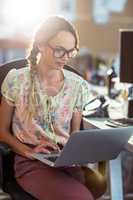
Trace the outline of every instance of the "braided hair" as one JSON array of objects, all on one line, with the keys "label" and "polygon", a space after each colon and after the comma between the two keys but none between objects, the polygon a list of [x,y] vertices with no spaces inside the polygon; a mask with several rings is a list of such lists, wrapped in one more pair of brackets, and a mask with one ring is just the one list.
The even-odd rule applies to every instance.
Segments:
[{"label": "braided hair", "polygon": [[38,60],[39,49],[39,45],[41,46],[45,46],[48,42],[50,40],[54,37],[61,31],[66,31],[72,33],[75,39],[75,48],[77,48],[78,50],[79,44],[79,40],[78,35],[73,25],[65,19],[59,16],[51,16],[39,26],[38,30],[35,32],[34,39],[32,45],[32,47],[30,53],[27,58],[30,66],[30,80],[29,99],[28,111],[30,112],[30,116],[33,117],[36,112],[36,106],[40,104],[37,93],[37,90],[35,82],[36,71],[36,67]]}]

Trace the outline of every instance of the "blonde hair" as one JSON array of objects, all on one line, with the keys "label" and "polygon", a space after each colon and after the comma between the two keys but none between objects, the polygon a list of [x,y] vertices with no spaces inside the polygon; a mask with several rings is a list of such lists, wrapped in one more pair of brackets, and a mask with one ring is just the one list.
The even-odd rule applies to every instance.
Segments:
[{"label": "blonde hair", "polygon": [[30,64],[35,65],[36,65],[37,61],[37,56],[39,52],[39,50],[38,46],[41,45],[41,46],[43,45],[45,46],[48,42],[50,40],[54,37],[61,31],[66,31],[72,33],[75,39],[75,48],[79,49],[79,38],[78,34],[76,30],[72,24],[62,17],[58,16],[51,16],[41,24],[40,25],[34,35],[34,37],[30,53],[28,57]]},{"label": "blonde hair", "polygon": [[79,38],[77,32],[72,24],[62,17],[56,16],[51,16],[40,25],[38,29],[35,33],[34,38],[32,45],[32,46],[29,56],[28,54],[28,59],[30,66],[30,87],[29,92],[28,105],[29,117],[30,119],[35,115],[37,111],[36,107],[41,103],[39,98],[37,94],[37,90],[35,81],[36,71],[37,57],[39,53],[39,49],[38,47],[39,45],[43,45],[45,46],[49,40],[50,40],[54,37],[61,31],[66,31],[72,33],[75,39],[75,48],[79,49]]}]

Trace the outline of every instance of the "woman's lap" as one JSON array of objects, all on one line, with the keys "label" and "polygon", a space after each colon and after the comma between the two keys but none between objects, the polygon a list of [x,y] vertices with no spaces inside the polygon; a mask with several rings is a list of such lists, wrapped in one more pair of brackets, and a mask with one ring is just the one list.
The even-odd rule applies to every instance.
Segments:
[{"label": "woman's lap", "polygon": [[73,199],[80,200],[92,200],[93,198],[91,194],[87,188],[81,183],[77,180],[76,180],[78,172],[77,168],[76,170],[75,168],[76,173],[75,174],[76,178],[74,178],[70,175],[72,171],[72,173],[74,173],[74,169],[58,169],[47,166],[38,161],[32,161],[27,159],[20,156],[16,156],[15,161],[15,165],[16,177],[18,182],[24,189],[24,190],[28,192],[40,200],[57,200],[75,200]]}]

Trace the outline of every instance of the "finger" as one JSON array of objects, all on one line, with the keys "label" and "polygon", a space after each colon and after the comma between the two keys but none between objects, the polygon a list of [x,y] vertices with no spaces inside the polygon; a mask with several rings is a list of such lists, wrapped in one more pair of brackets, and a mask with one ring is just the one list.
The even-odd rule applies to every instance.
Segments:
[{"label": "finger", "polygon": [[59,151],[60,150],[57,144],[49,143],[47,143],[47,148],[53,150],[58,150]]},{"label": "finger", "polygon": [[41,147],[39,148],[37,148],[33,151],[36,153],[45,153],[50,154],[50,151],[48,149]]},{"label": "finger", "polygon": [[41,144],[41,145],[36,146],[33,150],[36,154],[37,153],[43,151],[43,152],[46,151],[44,152],[49,153],[49,150],[45,147],[47,146],[45,146]]},{"label": "finger", "polygon": [[51,151],[56,150],[60,151],[60,149],[57,144],[52,143],[48,142],[44,141],[46,142],[44,142],[40,144],[36,147],[35,146],[35,151],[38,152],[42,151],[46,153],[50,153]]}]

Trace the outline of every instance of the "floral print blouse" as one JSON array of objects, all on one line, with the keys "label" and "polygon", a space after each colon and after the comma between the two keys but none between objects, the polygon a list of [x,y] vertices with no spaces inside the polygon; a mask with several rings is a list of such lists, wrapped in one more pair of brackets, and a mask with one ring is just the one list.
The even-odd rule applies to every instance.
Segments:
[{"label": "floral print blouse", "polygon": [[[37,95],[39,95],[40,103],[38,107],[37,106],[38,111],[38,115],[34,117],[29,122],[25,116],[24,112],[28,102],[28,98],[30,82],[30,67],[26,67],[21,69],[13,69],[9,71],[3,82],[2,87],[2,94],[5,98],[8,104],[12,105],[15,107],[12,124],[13,134],[23,143],[32,144],[36,145],[40,143],[41,138],[46,137],[54,142],[58,142],[64,144],[65,144],[69,137],[70,129],[70,125],[72,117],[73,112],[75,112],[79,110],[82,111],[84,106],[89,100],[90,93],[88,84],[86,81],[76,74],[67,70],[63,69],[64,79],[64,84],[63,86],[56,96],[49,96],[41,89],[40,82],[36,76],[35,80],[37,88]],[[49,115],[53,121],[63,130],[63,134],[58,135],[53,132],[47,119]],[[50,102],[50,109],[48,109],[48,102]]]}]

